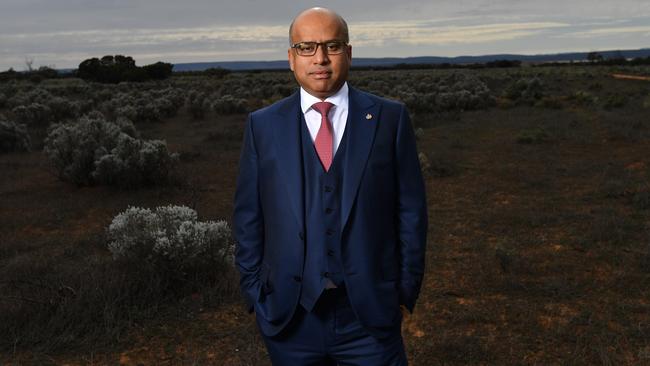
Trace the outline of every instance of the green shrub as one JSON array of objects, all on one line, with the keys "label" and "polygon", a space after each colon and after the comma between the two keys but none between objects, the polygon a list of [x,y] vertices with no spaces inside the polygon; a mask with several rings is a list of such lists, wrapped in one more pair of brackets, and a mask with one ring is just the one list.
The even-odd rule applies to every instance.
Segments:
[{"label": "green shrub", "polygon": [[598,98],[594,96],[590,93],[582,90],[578,90],[569,96],[569,99],[573,101],[577,104],[580,105],[584,105],[586,106],[595,104],[598,100]]},{"label": "green shrub", "polygon": [[628,102],[628,98],[624,95],[620,94],[608,94],[603,100],[603,108],[608,110],[620,108],[624,107],[627,103]]},{"label": "green shrub", "polygon": [[536,128],[526,129],[521,131],[518,135],[516,139],[517,142],[523,144],[536,144],[546,142],[550,140],[550,135],[544,128],[540,127],[534,127]]},{"label": "green shrub", "polygon": [[562,98],[557,96],[543,96],[535,105],[540,107],[552,109],[561,109],[563,106]]}]

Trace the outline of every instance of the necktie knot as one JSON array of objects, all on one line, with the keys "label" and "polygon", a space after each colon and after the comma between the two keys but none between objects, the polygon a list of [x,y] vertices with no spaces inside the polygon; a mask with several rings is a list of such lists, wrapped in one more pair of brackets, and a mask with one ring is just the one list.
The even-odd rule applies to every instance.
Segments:
[{"label": "necktie knot", "polygon": [[330,109],[335,105],[329,102],[317,102],[312,105],[312,108],[321,114],[323,117],[327,118],[328,114],[330,110]]}]

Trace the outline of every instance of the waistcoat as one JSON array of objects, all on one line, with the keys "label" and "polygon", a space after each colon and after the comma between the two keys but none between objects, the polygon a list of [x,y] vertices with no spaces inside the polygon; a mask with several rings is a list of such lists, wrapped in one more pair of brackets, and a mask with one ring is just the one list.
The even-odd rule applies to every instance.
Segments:
[{"label": "waistcoat", "polygon": [[327,283],[329,278],[337,287],[344,284],[342,271],[340,226],[341,220],[341,198],[343,175],[343,164],[347,148],[347,125],[330,167],[326,173],[319,159],[303,115],[301,119],[301,141],[303,162],[305,229],[305,263],[303,273],[303,282],[300,303],[307,311],[311,311]]}]

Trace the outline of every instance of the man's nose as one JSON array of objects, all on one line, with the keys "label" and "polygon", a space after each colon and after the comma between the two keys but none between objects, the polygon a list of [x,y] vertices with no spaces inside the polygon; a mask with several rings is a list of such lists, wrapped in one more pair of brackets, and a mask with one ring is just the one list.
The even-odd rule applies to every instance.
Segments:
[{"label": "man's nose", "polygon": [[319,64],[325,64],[329,63],[330,60],[328,55],[324,44],[320,44],[317,48],[316,52],[314,56],[314,63]]}]

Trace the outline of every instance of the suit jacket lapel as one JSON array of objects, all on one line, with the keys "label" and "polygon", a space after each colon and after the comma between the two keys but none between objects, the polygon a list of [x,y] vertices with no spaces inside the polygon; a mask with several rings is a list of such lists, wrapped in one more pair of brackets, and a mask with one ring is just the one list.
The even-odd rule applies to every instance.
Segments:
[{"label": "suit jacket lapel", "polygon": [[298,224],[304,233],[303,187],[302,160],[301,133],[300,124],[302,120],[302,112],[300,108],[300,95],[297,91],[285,101],[284,105],[279,108],[278,113],[279,115],[272,128],[274,132],[277,160],[276,162],[279,168],[279,173],[284,181],[288,198]]},{"label": "suit jacket lapel", "polygon": [[345,156],[343,172],[341,232],[345,229],[354,201],[357,195],[359,185],[374,141],[379,115],[379,105],[375,103],[369,98],[362,93],[353,88],[349,88],[349,106],[348,117],[346,125],[349,134],[347,144],[347,151]]}]

